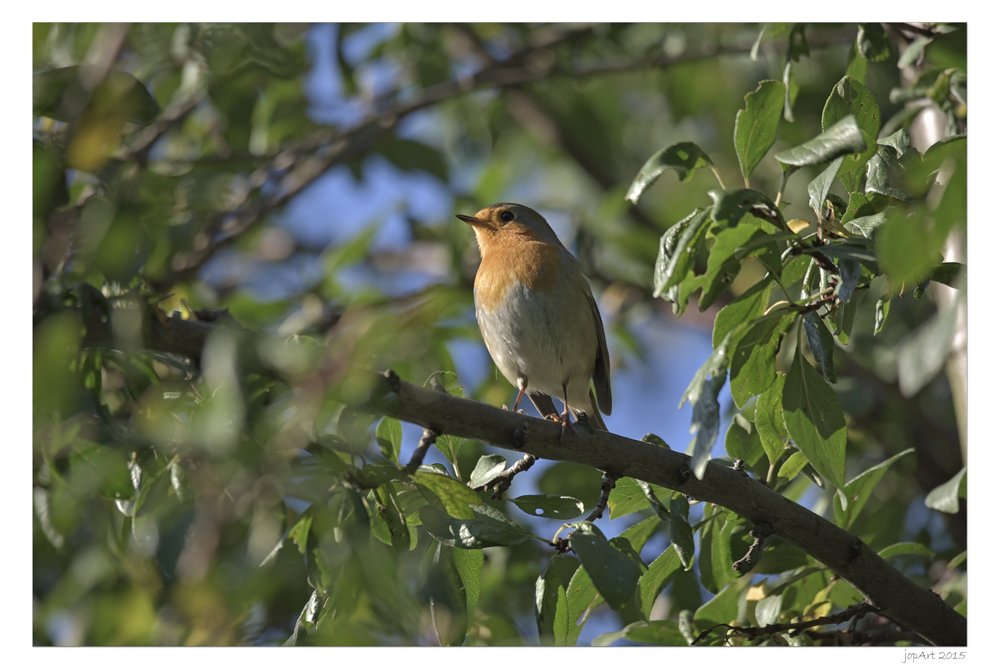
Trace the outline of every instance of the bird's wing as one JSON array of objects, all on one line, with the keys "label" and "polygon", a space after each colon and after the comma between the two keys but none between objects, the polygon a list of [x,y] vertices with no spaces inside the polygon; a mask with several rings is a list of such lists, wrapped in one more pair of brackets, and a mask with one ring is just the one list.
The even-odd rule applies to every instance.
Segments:
[{"label": "bird's wing", "polygon": [[610,381],[610,367],[609,354],[603,324],[599,310],[591,292],[588,287],[587,294],[597,330],[599,344],[596,353],[596,359],[593,378],[596,391],[597,402],[601,410],[606,414],[610,415],[612,411],[612,397]]}]

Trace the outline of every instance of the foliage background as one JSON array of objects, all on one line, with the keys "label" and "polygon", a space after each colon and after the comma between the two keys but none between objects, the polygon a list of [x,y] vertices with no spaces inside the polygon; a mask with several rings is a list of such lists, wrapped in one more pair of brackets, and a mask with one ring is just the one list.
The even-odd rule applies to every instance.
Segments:
[{"label": "foliage background", "polygon": [[[603,77],[540,77],[543,82],[459,96],[402,120],[387,133],[369,127],[356,134],[359,153],[298,192],[295,171],[331,134],[420,95],[442,80],[468,75],[485,62],[463,26],[371,27],[344,36],[335,29],[131,26],[119,65],[145,83],[162,114],[148,113],[144,100],[97,110],[69,110],[69,126],[36,119],[34,133],[56,143],[35,147],[35,296],[57,297],[36,325],[34,346],[35,486],[34,558],[36,644],[219,644],[284,642],[309,595],[309,562],[288,543],[265,568],[259,565],[304,510],[292,497],[321,499],[324,473],[297,451],[328,426],[358,452],[375,443],[342,423],[342,400],[358,391],[364,369],[390,367],[418,385],[440,368],[454,370],[466,394],[497,405],[511,400],[510,387],[496,378],[475,327],[470,291],[476,256],[469,231],[451,217],[494,201],[522,201],[544,212],[593,277],[611,339],[617,411],[608,421],[611,430],[638,438],[650,430],[683,449],[690,415],[672,410],[689,379],[710,353],[712,313],[687,312],[678,326],[665,303],[650,298],[658,236],[704,201],[715,177],[701,169],[688,184],[664,177],[635,210],[623,200],[629,182],[652,151],[678,140],[695,141],[710,154],[731,183],[739,179],[730,145],[734,112],[762,78],[782,79],[784,43],[765,40],[755,64],[746,55],[761,26],[647,25],[600,27],[556,49],[555,63],[586,67],[715,49],[728,53],[666,68],[635,67]],[[279,361],[285,380],[277,387],[244,382],[235,346],[223,342],[205,358],[205,387],[192,389],[163,359],[107,350],[74,362],[64,351],[75,335],[56,302],[69,296],[80,309],[102,304],[79,284],[129,286],[140,266],[143,279],[163,296],[166,312],[225,307],[242,325],[280,336],[302,333],[321,344],[326,338],[351,351],[323,398],[309,393],[309,358]],[[964,546],[964,519],[950,526],[922,502],[962,457],[947,378],[941,374],[913,398],[900,398],[878,422],[889,434],[852,438],[848,476],[905,449],[915,437],[911,416],[924,413],[952,446],[945,466],[922,467],[905,458],[884,477],[877,492],[879,512],[868,511],[851,530],[875,535],[874,548],[906,540],[925,545],[937,557],[904,562],[916,578],[931,578]],[[322,643],[434,642],[424,591],[406,591],[427,574],[411,558],[390,585],[313,639]],[[546,549],[528,546],[491,554],[472,641],[517,642],[533,633],[530,597]],[[858,382],[851,373],[836,386],[845,410],[863,420],[872,407],[850,405],[844,397],[869,397],[856,383],[893,387],[897,343],[936,311],[933,302],[911,298],[895,301],[887,329],[876,340],[871,307],[860,315],[851,355],[869,367]],[[781,123],[778,148],[796,145],[819,133],[822,103],[845,69],[857,26],[828,26],[794,72],[800,88],[795,123]],[[100,57],[93,36],[113,44],[108,26],[35,27],[33,72]],[[577,497],[592,506],[600,477],[559,463],[514,484]],[[502,59],[545,31],[541,28],[476,26],[492,57]],[[669,617],[709,596],[692,573],[679,578],[663,596],[662,613]],[[869,63],[866,81],[887,116],[899,72],[891,61]],[[179,432],[153,380],[174,386],[172,399],[190,402],[189,423]],[[212,248],[220,228],[252,223],[201,267],[199,251]],[[585,628],[584,642],[629,620],[604,609]],[[368,571],[364,553],[347,560],[371,589],[387,570]],[[804,483],[799,500],[823,513],[832,499]],[[466,442],[457,463],[465,477],[485,450]],[[38,189],[67,167],[74,169],[67,193]],[[135,508],[143,491],[160,497],[144,527]],[[765,161],[754,178],[763,188],[781,178],[777,163]],[[134,120],[121,144],[101,123]],[[76,227],[78,255],[65,265],[65,237]],[[399,627],[387,627],[380,605],[405,612]],[[808,217],[808,204],[790,202],[785,218]],[[635,519],[598,522],[611,536]],[[650,541],[644,557],[664,551],[666,535]],[[734,295],[756,280],[751,272],[733,281]],[[256,402],[261,390],[296,398]],[[132,485],[136,468],[159,485]],[[68,418],[58,424],[38,417],[46,409]],[[550,535],[561,522],[548,520],[535,533]],[[420,433],[404,428],[404,452]]]}]

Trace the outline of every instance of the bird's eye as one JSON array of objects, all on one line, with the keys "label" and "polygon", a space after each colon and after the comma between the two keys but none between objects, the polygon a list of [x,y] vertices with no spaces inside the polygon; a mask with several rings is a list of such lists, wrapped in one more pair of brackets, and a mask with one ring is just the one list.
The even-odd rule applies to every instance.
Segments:
[{"label": "bird's eye", "polygon": [[510,211],[504,211],[500,217],[502,221],[506,222],[510,222],[515,218],[515,214]]}]

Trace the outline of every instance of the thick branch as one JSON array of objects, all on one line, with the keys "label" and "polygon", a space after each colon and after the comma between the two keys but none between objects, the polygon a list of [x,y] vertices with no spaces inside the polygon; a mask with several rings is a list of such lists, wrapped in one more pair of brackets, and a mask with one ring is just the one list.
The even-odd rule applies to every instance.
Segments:
[{"label": "thick branch", "polygon": [[[817,559],[857,589],[878,610],[921,635],[931,644],[960,646],[967,645],[967,620],[945,604],[937,594],[920,586],[906,578],[855,536],[737,471],[709,464],[702,480],[682,474],[689,466],[689,456],[611,433],[578,429],[564,434],[561,444],[559,424],[509,412],[476,401],[452,396],[397,380],[393,383],[383,377],[364,408],[434,430],[512,450],[520,450],[540,458],[575,462],[603,470],[621,470],[621,474],[676,490],[701,501],[717,504],[734,511],[755,525],[767,523],[779,537]],[[528,432],[525,440],[514,437],[516,432]]]}]

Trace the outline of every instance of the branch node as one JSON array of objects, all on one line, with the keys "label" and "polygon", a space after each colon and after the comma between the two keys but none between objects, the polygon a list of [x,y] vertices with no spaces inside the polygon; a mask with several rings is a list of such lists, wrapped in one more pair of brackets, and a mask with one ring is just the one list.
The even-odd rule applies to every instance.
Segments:
[{"label": "branch node", "polygon": [[527,443],[528,437],[528,430],[526,425],[521,423],[514,431],[512,435],[512,442],[515,448],[519,449]]},{"label": "branch node", "polygon": [[680,484],[683,484],[689,480],[692,474],[691,470],[687,464],[684,464],[678,469],[677,474],[679,478]]},{"label": "branch node", "polygon": [[401,379],[395,371],[391,369],[387,369],[383,374],[388,381],[391,389],[394,393],[398,393],[401,388]]}]

